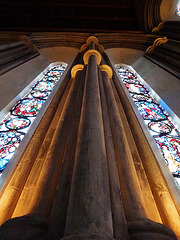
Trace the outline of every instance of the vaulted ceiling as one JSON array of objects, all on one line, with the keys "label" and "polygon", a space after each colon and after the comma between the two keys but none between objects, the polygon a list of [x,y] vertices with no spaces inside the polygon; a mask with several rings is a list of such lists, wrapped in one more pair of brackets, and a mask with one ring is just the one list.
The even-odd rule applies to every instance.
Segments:
[{"label": "vaulted ceiling", "polygon": [[0,7],[0,31],[63,31],[94,32],[137,31],[139,30],[137,15],[135,9],[135,0],[1,0]]}]

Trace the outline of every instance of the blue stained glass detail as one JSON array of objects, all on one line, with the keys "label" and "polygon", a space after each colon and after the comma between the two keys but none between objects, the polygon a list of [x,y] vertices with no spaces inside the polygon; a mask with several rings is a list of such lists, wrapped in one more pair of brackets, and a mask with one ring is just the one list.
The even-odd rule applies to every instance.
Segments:
[{"label": "blue stained glass detail", "polygon": [[22,133],[20,133],[14,130],[10,130],[8,131],[1,131],[0,134],[0,155],[1,159],[0,162],[0,172],[2,172],[9,161],[12,157],[15,151],[19,145],[24,136],[24,134]]},{"label": "blue stained glass detail", "polygon": [[128,90],[140,113],[149,129],[150,132],[153,137],[165,160],[171,172],[180,186],[180,134],[179,130],[175,127],[170,118],[170,117],[156,101],[151,95],[150,93],[138,78],[128,69],[120,67],[117,69],[121,79],[125,85]]},{"label": "blue stained glass detail", "polygon": [[0,123],[0,173],[4,170],[7,164],[11,159],[22,140],[29,129],[32,123],[41,109],[43,105],[63,73],[67,67],[62,64],[61,65],[55,66],[49,69],[44,75],[30,90],[23,98],[19,100],[4,119]]}]

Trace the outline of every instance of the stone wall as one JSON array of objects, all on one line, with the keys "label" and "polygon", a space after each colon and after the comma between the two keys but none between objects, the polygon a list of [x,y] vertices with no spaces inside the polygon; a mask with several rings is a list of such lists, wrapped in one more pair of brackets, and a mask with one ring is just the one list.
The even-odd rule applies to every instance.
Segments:
[{"label": "stone wall", "polygon": [[180,107],[179,109],[180,101],[180,94],[179,96],[180,88],[180,83],[179,79],[173,76],[165,70],[161,68],[147,59],[143,57],[144,52],[137,50],[133,49],[129,49],[121,48],[123,49],[114,48],[113,49],[109,49],[105,51],[111,60],[113,64],[119,64],[121,63],[129,65],[133,67],[139,74],[170,108],[179,118],[180,116]]}]

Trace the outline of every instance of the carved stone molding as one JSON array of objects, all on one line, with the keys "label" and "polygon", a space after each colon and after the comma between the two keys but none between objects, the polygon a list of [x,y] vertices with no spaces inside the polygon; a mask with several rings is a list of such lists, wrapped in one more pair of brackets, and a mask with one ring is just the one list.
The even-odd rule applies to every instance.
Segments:
[{"label": "carved stone molding", "polygon": [[84,69],[84,65],[80,64],[78,64],[74,66],[71,70],[71,77],[74,78],[78,70],[79,71],[80,71]]},{"label": "carved stone molding", "polygon": [[162,20],[161,21],[160,11],[160,7],[162,0],[146,0],[145,4],[144,15],[144,21],[145,29],[148,33],[150,31],[159,24]]},{"label": "carved stone molding", "polygon": [[111,67],[105,64],[104,64],[100,66],[101,71],[103,71],[107,72],[109,78],[112,78],[113,73]]},{"label": "carved stone molding", "polygon": [[88,62],[89,56],[94,55],[95,55],[97,60],[97,64],[99,65],[101,61],[101,55],[100,54],[97,50],[91,49],[89,50],[84,54],[83,59],[85,66]]}]

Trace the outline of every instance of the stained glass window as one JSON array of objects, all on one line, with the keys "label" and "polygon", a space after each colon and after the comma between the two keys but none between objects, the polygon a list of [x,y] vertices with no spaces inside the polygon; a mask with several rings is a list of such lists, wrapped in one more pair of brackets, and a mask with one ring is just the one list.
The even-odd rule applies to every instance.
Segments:
[{"label": "stained glass window", "polygon": [[40,110],[42,106],[46,101],[56,84],[59,80],[66,68],[67,64],[59,64],[61,65],[54,66],[47,70],[43,77],[35,83],[35,84],[24,97],[19,100],[7,115],[0,123],[0,174],[4,170],[7,164],[10,160],[21,142],[25,135],[28,131]]},{"label": "stained glass window", "polygon": [[177,126],[173,123],[172,119],[162,107],[158,103],[152,96],[150,92],[135,74],[128,69],[123,67],[120,67],[117,69],[121,79],[125,85],[129,92],[138,109],[148,128],[163,156],[171,172],[175,178],[180,187],[180,133]]},{"label": "stained glass window", "polygon": [[180,0],[177,5],[177,15],[180,16]]}]

